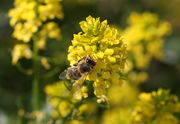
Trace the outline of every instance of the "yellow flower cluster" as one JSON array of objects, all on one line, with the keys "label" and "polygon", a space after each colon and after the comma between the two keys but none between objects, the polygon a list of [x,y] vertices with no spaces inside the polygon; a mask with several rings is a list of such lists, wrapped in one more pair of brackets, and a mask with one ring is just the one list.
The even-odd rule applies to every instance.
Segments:
[{"label": "yellow flower cluster", "polygon": [[[128,83],[124,83],[121,85],[114,85],[109,88],[107,95],[109,99],[110,105],[112,107],[119,107],[126,108],[124,107],[131,108],[132,105],[137,101],[137,97],[139,93],[139,89],[138,88],[133,86]],[[129,95],[130,94],[132,95]]]},{"label": "yellow flower cluster", "polygon": [[132,116],[132,122],[135,124],[143,123],[148,124],[178,124],[178,120],[177,119],[173,114],[175,112],[180,112],[180,102],[179,102],[177,97],[173,95],[170,95],[169,91],[167,90],[160,89],[156,92],[148,93],[141,93],[139,97],[139,100],[136,106]]},{"label": "yellow flower cluster", "polygon": [[[62,8],[61,4],[58,3],[62,0],[15,0],[14,6],[16,7],[14,8],[9,11],[10,23],[15,29],[13,35],[16,38],[25,42],[29,42],[34,35],[39,29],[43,24],[46,21],[52,19],[57,18],[61,19],[63,17]],[[53,31],[55,30],[50,30]]]},{"label": "yellow flower cluster", "polygon": [[128,44],[127,42],[129,53],[129,57],[131,62],[135,62],[134,66],[139,69],[143,69],[147,68],[149,64],[152,57],[154,57],[160,60],[163,58],[163,44],[164,42],[163,37],[169,33],[171,28],[170,29],[170,25],[168,22],[162,21],[159,20],[157,15],[150,13],[146,12],[142,14],[136,13],[132,13],[128,19],[128,26],[123,33],[127,38]]},{"label": "yellow flower cluster", "polygon": [[102,120],[101,124],[132,124],[131,121],[131,116],[130,116],[132,112],[134,106],[138,99],[137,98],[137,97],[139,93],[139,89],[133,85],[130,84],[132,83],[126,82],[128,83],[124,83],[121,85],[113,85],[108,91],[108,95],[110,106],[110,108],[104,111],[102,115]]},{"label": "yellow flower cluster", "polygon": [[46,42],[47,38],[51,38],[60,39],[61,38],[60,35],[61,32],[60,29],[59,29],[57,24],[53,22],[49,22],[45,24],[44,24],[42,28],[39,33],[39,38],[37,42],[38,42],[38,46],[40,49],[44,49],[46,45]]},{"label": "yellow flower cluster", "polygon": [[151,61],[153,57],[159,60],[163,58],[163,54],[164,36],[168,34],[170,31],[170,25],[168,22],[162,21],[159,20],[157,15],[150,13],[146,12],[141,14],[142,13],[137,13],[133,12],[129,17],[128,20],[128,24],[127,28],[125,28],[123,32],[121,30],[121,33],[127,37],[128,58],[127,63],[124,70],[123,69],[125,76],[126,74],[127,78],[126,82],[135,85],[137,85],[144,82],[148,79],[148,74],[144,71],[149,67],[150,61]]},{"label": "yellow flower cluster", "polygon": [[[50,113],[53,118],[57,118],[61,117],[61,119],[64,118],[72,116],[71,120],[72,119],[76,118],[74,119],[82,118],[84,116],[89,116],[93,114],[96,110],[96,104],[90,101],[90,102],[85,103],[81,105],[78,105],[76,104],[76,100],[74,100],[71,93],[66,87],[64,84],[68,82],[62,81],[59,82],[57,82],[51,85],[49,85],[45,87],[45,91],[47,95],[47,104],[49,104],[52,108]],[[71,123],[75,121],[70,121]],[[80,104],[79,102],[78,104]]]},{"label": "yellow flower cluster", "polygon": [[111,109],[110,109],[104,112],[102,118],[102,122],[99,124],[133,124],[131,123],[130,122],[131,118],[130,120],[131,109],[129,108],[122,108],[124,107],[120,108],[121,107],[117,108],[118,107]]},{"label": "yellow flower cluster", "polygon": [[67,89],[64,84],[64,82],[58,82],[52,85],[49,85],[45,87],[45,91],[47,95],[47,103],[51,105],[49,106],[52,106],[51,115],[53,118],[63,117],[66,117],[71,111],[74,105],[70,102],[73,102],[68,100],[71,99],[71,94]]},{"label": "yellow flower cluster", "polygon": [[[94,18],[90,16],[88,16],[85,21],[80,22],[80,26],[83,32],[74,35],[74,39],[72,40],[72,44],[69,48],[68,53],[69,51],[68,58],[71,66],[77,62],[80,59],[89,55],[90,56],[96,61],[96,65],[93,70],[93,72],[81,80],[84,80],[93,81],[94,90],[94,94],[100,99],[97,101],[101,102],[106,101],[106,88],[108,88],[109,87],[111,83],[117,83],[121,81],[120,78],[120,72],[124,67],[126,59],[126,45],[123,40],[125,39],[121,36],[120,36],[117,29],[109,27],[106,20],[101,22],[99,18]],[[84,81],[78,81],[75,83],[82,85]]]},{"label": "yellow flower cluster", "polygon": [[[62,8],[61,3],[60,5],[61,0],[15,0],[14,4],[15,8],[11,9],[8,14],[10,18],[10,25],[15,28],[14,29],[13,36],[14,37],[18,40],[22,41],[26,43],[30,42],[30,41],[35,39],[38,45],[39,50],[40,49],[44,49],[46,44],[46,40],[49,38],[53,38],[58,39],[60,38],[60,30],[57,24],[50,20],[57,18],[62,19],[63,17]],[[19,59],[23,57],[27,58],[31,58],[29,57],[21,56],[17,56],[13,52],[13,64],[16,64],[18,60]],[[16,50],[12,50],[15,51],[21,52],[22,50],[17,48],[20,48],[16,46]],[[21,55],[23,54],[18,54]]]}]

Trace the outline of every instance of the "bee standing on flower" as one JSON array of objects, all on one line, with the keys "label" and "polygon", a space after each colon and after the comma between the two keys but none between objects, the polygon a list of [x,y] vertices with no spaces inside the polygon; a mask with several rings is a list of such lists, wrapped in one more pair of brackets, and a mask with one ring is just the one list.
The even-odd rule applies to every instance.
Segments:
[{"label": "bee standing on flower", "polygon": [[85,76],[89,74],[93,71],[93,69],[96,64],[95,60],[91,57],[89,55],[85,57],[84,57],[79,60],[78,61],[77,63],[72,66],[74,67],[69,67],[66,71],[61,73],[59,77],[61,79],[65,78],[64,77],[64,75],[67,79],[78,80],[79,80]]},{"label": "bee standing on flower", "polygon": [[[126,44],[124,40],[124,37],[120,35],[117,29],[113,28],[108,25],[107,20],[101,22],[99,18],[93,18],[92,16],[88,16],[85,21],[80,21],[80,25],[82,32],[73,35],[72,45],[68,49],[68,60],[70,63],[71,67],[67,69],[66,73],[66,77],[69,77],[69,79],[76,79],[72,82],[70,82],[70,87],[72,84],[72,89],[73,95],[75,99],[80,100],[88,97],[88,87],[86,81],[90,81],[93,88],[93,92],[97,98],[97,102],[100,103],[106,102],[108,98],[106,98],[106,92],[110,85],[116,83],[120,83],[122,82],[120,74],[122,70],[126,61]],[[86,60],[91,60],[95,62],[87,64]],[[92,60],[92,58],[88,59],[88,55],[91,57],[95,58],[96,61]],[[80,61],[79,58],[83,58]],[[82,70],[85,68],[85,71]],[[87,69],[86,71],[86,67],[88,67]]]}]

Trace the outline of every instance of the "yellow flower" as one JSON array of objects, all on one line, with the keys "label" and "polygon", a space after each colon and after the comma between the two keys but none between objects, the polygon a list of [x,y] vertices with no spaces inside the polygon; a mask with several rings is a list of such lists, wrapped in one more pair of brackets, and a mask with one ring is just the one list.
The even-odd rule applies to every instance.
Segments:
[{"label": "yellow flower", "polygon": [[65,80],[64,82],[62,81],[60,82],[58,82],[52,85],[49,85],[45,87],[45,91],[47,95],[52,96],[59,96],[66,97],[70,96],[70,93],[64,85],[65,82],[66,84]]},{"label": "yellow flower", "polygon": [[[45,91],[47,95],[47,106],[48,104],[51,108],[50,113],[52,117],[57,119],[60,118],[64,118],[71,117],[71,119],[75,119],[84,118],[84,116],[88,116],[92,115],[96,112],[97,106],[97,104],[92,102],[85,102],[85,103],[77,101],[78,100],[74,99],[73,98],[75,94],[71,94],[71,92],[66,88],[64,84],[69,82],[63,81],[59,81],[61,82],[57,82],[51,85],[49,85],[45,87]],[[86,91],[87,93],[87,88],[83,86],[83,88],[82,86],[78,92],[82,95],[77,97],[83,97],[87,96]],[[70,123],[71,121],[69,120],[68,122]]]},{"label": "yellow flower", "polygon": [[178,120],[179,122],[178,118],[171,114],[164,114],[162,115],[158,118],[156,122],[159,124],[178,124]]},{"label": "yellow flower", "polygon": [[67,101],[61,101],[58,106],[58,109],[61,116],[64,117],[68,116],[68,115],[71,111],[71,110],[73,107],[74,106]]},{"label": "yellow flower", "polygon": [[87,115],[85,116],[90,115],[92,116],[96,111],[97,109],[97,104],[92,102],[87,102],[89,103],[82,104],[79,108],[78,116],[80,116]]},{"label": "yellow flower", "polygon": [[[60,3],[58,3],[62,0],[15,0],[14,6],[16,7],[12,9],[8,12],[10,19],[10,23],[13,28],[14,26],[14,30],[13,35],[16,39],[21,40],[25,42],[27,42],[31,41],[33,36],[36,35],[37,32],[40,28],[47,20],[51,20],[55,18],[63,19],[62,7]],[[46,37],[45,39],[44,37],[44,43],[47,37],[52,38],[59,38],[60,32],[57,26],[58,25],[51,21],[49,22],[48,22],[42,30],[43,33],[45,29],[46,29],[48,33]],[[41,42],[42,40],[42,36],[40,36],[41,38]]]},{"label": "yellow flower", "polygon": [[79,84],[74,84],[72,91],[73,91],[73,97],[77,100],[81,100],[83,98],[87,98],[88,96],[87,91],[88,93],[88,90],[86,86],[83,86]]},{"label": "yellow flower", "polygon": [[63,0],[39,0],[42,4],[38,6],[38,8],[39,18],[44,21],[45,21],[49,19],[54,19],[56,17],[61,19],[62,18],[63,18],[62,8],[61,4],[58,3]]},{"label": "yellow flower", "polygon": [[131,107],[137,100],[137,98],[139,91],[137,87],[131,86],[129,82],[125,83],[121,84],[123,85],[114,85],[111,87],[110,88],[108,91],[108,95],[109,101],[111,106],[122,106],[120,107],[128,106],[130,109],[130,105]]},{"label": "yellow flower", "polygon": [[24,44],[19,44],[15,45],[15,46],[12,52],[12,64],[17,64],[17,63],[20,58],[24,58],[29,59],[32,57],[32,52],[29,46],[30,45]]},{"label": "yellow flower", "polygon": [[[147,93],[141,93],[139,97],[140,99],[135,107],[134,111],[132,115],[132,120],[134,124],[144,123],[149,124],[155,123],[162,124],[177,124],[178,122],[177,118],[173,115],[173,113],[178,112],[180,112],[180,107],[175,110],[174,107],[174,106],[178,106],[179,102],[176,96],[170,94],[168,90],[159,89],[157,92]],[[179,111],[176,111],[177,110]]]},{"label": "yellow flower", "polygon": [[133,72],[129,72],[127,76],[127,78],[129,81],[129,83],[138,84],[139,84],[146,81],[148,78],[148,73],[144,72],[137,72],[131,71]]},{"label": "yellow flower", "polygon": [[[47,39],[50,38],[58,39],[61,38],[60,34],[61,32],[57,24],[51,20],[56,18],[61,19],[63,18],[62,8],[61,3],[60,5],[61,0],[15,0],[14,2],[14,6],[16,6],[12,9],[10,9],[8,14],[10,18],[10,25],[14,28],[13,37],[17,39],[26,43],[27,43],[33,40],[34,41],[33,45],[37,41],[36,45],[39,49],[43,49],[45,48]],[[31,58],[31,51],[29,47],[29,45],[25,45],[21,46],[16,45],[13,51],[13,58],[12,62],[13,64],[17,64],[18,59],[23,57],[29,59]],[[44,67],[44,64],[46,68],[49,68],[49,64],[48,66],[46,59],[42,59],[42,63]]]},{"label": "yellow flower", "polygon": [[52,107],[51,114],[53,118],[64,117],[68,116],[72,110],[74,106],[72,103],[73,103],[72,97],[70,91],[68,91],[64,84],[64,83],[68,83],[67,82],[62,82],[64,81],[60,82],[56,82],[55,84],[49,85],[45,87],[45,91],[47,95],[47,104],[51,106]]},{"label": "yellow flower", "polygon": [[48,22],[50,23],[45,23],[47,24],[43,25],[43,27],[39,33],[39,38],[37,42],[38,42],[38,46],[40,49],[44,49],[46,45],[46,41],[48,37],[49,38],[60,39],[61,38],[60,33],[61,33],[60,29],[59,29],[57,24],[53,22]]},{"label": "yellow flower", "polygon": [[[88,55],[94,58],[96,62],[96,66],[94,68],[92,73],[84,78],[84,80],[94,81],[93,85],[95,89],[95,95],[99,98],[104,97],[106,89],[111,84],[115,82],[120,80],[120,74],[119,76],[120,71],[124,68],[125,60],[126,62],[126,45],[124,42],[124,37],[120,36],[117,29],[109,27],[106,20],[101,22],[99,18],[94,18],[90,16],[88,16],[85,21],[80,22],[80,26],[83,32],[74,35],[74,39],[72,40],[72,44],[69,48],[68,61],[69,59],[71,67],[74,63],[75,63],[80,59]],[[115,76],[115,79],[111,78]],[[83,85],[83,83],[80,84]]]},{"label": "yellow flower", "polygon": [[143,100],[148,102],[152,100],[151,94],[143,93],[142,92],[139,96],[140,100]]},{"label": "yellow flower", "polygon": [[47,58],[43,57],[41,58],[41,62],[42,66],[46,69],[49,69],[50,68],[50,64],[48,62]]},{"label": "yellow flower", "polygon": [[19,0],[15,0],[14,7],[15,5],[15,8],[10,10],[9,13],[10,18],[11,16],[10,24],[13,26],[20,21],[26,20],[30,21],[31,19],[31,21],[35,19],[37,18],[35,17],[37,17],[35,12],[34,10],[37,5],[37,1],[36,3],[35,0],[22,0],[24,1]]},{"label": "yellow flower", "polygon": [[131,110],[128,108],[124,108],[126,107],[122,108],[117,107],[113,109],[109,109],[107,110],[103,113],[102,120],[101,124],[133,124],[131,123],[130,122],[131,119],[129,115],[131,114]]},{"label": "yellow flower", "polygon": [[123,33],[127,38],[127,43],[130,56],[130,60],[131,58],[134,62],[134,66],[138,68],[139,69],[146,69],[148,66],[153,56],[154,57],[158,59],[161,60],[163,59],[163,46],[164,42],[163,37],[170,33],[171,29],[170,25],[168,22],[159,20],[157,15],[150,13],[146,12],[141,14],[137,13],[133,12],[128,19],[128,26]]},{"label": "yellow flower", "polygon": [[29,42],[31,39],[34,33],[37,32],[38,28],[39,25],[40,27],[41,23],[35,20],[33,21],[29,21],[25,23],[18,23],[14,26],[14,30],[13,35],[16,39],[21,40],[25,42]]}]

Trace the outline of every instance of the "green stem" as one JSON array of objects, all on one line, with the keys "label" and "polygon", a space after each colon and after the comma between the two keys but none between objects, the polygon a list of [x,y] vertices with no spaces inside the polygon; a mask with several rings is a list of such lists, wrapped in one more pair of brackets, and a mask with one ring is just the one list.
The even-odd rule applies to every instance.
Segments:
[{"label": "green stem", "polygon": [[39,110],[40,108],[40,98],[39,91],[40,87],[39,84],[40,86],[39,81],[39,68],[38,53],[37,39],[35,36],[33,39],[33,75],[32,90],[32,103],[33,111]]}]

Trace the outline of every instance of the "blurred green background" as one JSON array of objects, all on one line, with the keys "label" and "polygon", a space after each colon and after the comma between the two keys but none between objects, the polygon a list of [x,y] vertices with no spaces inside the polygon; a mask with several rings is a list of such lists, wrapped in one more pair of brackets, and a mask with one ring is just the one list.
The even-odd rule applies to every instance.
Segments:
[{"label": "blurred green background", "polygon": [[[42,55],[53,58],[54,64],[52,65],[50,70],[41,69],[42,78],[41,81],[41,91],[42,105],[45,98],[44,93],[44,86],[48,84],[53,82],[58,81],[58,77],[59,73],[65,69],[69,64],[66,58],[67,53],[67,49],[74,34],[80,31],[79,22],[89,15],[96,17],[100,17],[102,20],[107,19],[110,24],[115,24],[121,27],[125,27],[127,23],[126,19],[131,12],[143,12],[147,11],[159,15],[160,20],[165,20],[170,22],[172,26],[172,33],[166,38],[164,50],[165,56],[165,60],[160,62],[156,60],[152,61],[148,71],[150,73],[150,77],[148,81],[141,86],[143,91],[150,91],[155,90],[159,88],[166,88],[170,89],[172,93],[178,95],[180,98],[180,20],[180,0],[135,0],[137,1],[131,0],[65,0],[61,3],[63,4],[64,19],[60,21],[56,19],[61,29],[63,38],[60,40],[50,40],[48,41],[46,50],[40,52]],[[18,41],[10,36],[13,30],[9,24],[9,19],[7,15],[8,10],[13,7],[13,0],[1,0],[0,9],[0,119],[2,123],[5,116],[7,115],[12,117],[17,114],[17,110],[20,108],[24,108],[26,110],[30,110],[31,92],[31,87],[32,77],[24,74],[18,70],[17,66],[13,66],[11,63],[11,51],[13,47]],[[31,62],[27,60],[22,60],[23,66],[27,69],[31,63]]]}]

